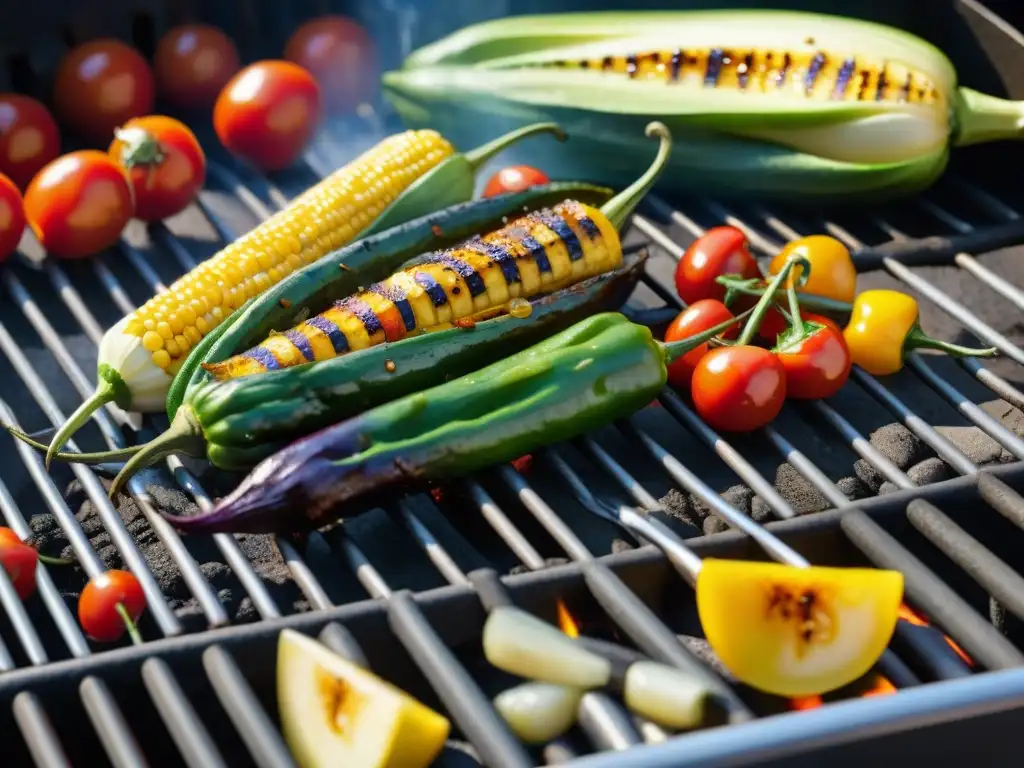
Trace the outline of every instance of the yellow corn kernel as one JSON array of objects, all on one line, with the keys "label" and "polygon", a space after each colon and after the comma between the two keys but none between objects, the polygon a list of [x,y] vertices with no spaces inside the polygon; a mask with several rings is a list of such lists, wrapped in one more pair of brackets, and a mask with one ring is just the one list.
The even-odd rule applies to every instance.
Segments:
[{"label": "yellow corn kernel", "polygon": [[166,292],[149,300],[131,316],[124,332],[142,338],[144,347],[153,354],[153,363],[168,371],[177,370],[181,358],[207,334],[242,305],[247,298],[258,295],[294,272],[353,240],[383,212],[407,187],[454,153],[452,146],[434,130],[408,131],[390,137],[300,195],[291,204],[175,282]]},{"label": "yellow corn kernel", "polygon": [[154,352],[164,347],[164,339],[157,333],[153,331],[147,331],[142,338],[143,348],[150,352]]}]

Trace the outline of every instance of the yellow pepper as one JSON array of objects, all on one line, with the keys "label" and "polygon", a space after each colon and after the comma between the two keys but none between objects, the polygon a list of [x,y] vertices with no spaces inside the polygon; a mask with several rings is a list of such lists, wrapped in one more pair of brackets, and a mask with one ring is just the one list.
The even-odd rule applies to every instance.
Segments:
[{"label": "yellow pepper", "polygon": [[782,248],[772,260],[769,267],[769,274],[776,275],[794,253],[804,256],[810,264],[810,274],[805,284],[799,286],[799,279],[803,270],[799,267],[794,268],[790,281],[798,285],[798,292],[805,293],[849,303],[853,301],[856,291],[856,283],[857,273],[849,251],[840,241],[825,235],[813,235],[792,241]]},{"label": "yellow pepper", "polygon": [[890,290],[870,290],[859,294],[853,304],[850,320],[843,333],[854,363],[872,375],[886,375],[898,372],[903,367],[905,354],[915,348],[937,349],[955,357],[991,357],[998,353],[995,348],[981,349],[968,348],[934,339],[925,334],[919,324],[919,308],[916,299],[901,292]]}]

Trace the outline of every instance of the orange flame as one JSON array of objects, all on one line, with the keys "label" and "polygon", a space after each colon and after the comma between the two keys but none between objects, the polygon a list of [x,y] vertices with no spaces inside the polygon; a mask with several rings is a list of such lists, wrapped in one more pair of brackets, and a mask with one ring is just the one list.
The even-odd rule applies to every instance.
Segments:
[{"label": "orange flame", "polygon": [[578,638],[580,633],[578,624],[571,614],[563,601],[558,600],[557,605],[558,621],[560,629],[568,636],[572,638]]},{"label": "orange flame", "polygon": [[[897,688],[886,678],[882,676],[877,676],[871,688],[858,698],[866,698],[887,695],[897,692]],[[824,700],[819,696],[810,696],[791,699],[789,705],[790,711],[802,711],[814,709],[823,706]]]},{"label": "orange flame", "polygon": [[[902,604],[899,611],[899,616],[913,625],[927,627],[932,625],[922,616],[905,604]],[[946,641],[950,646],[961,658],[968,665],[973,667],[974,663],[970,656],[953,640],[948,635],[944,635]]]}]

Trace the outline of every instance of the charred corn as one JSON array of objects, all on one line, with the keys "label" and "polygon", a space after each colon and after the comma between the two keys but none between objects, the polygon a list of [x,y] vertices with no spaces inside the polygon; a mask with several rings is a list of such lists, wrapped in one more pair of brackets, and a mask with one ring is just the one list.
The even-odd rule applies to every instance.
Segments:
[{"label": "charred corn", "polygon": [[931,183],[945,169],[949,147],[1022,136],[1024,106],[958,87],[954,66],[940,50],[913,35],[871,22],[799,12],[746,11],[590,13],[511,17],[470,26],[411,55],[401,70],[385,74],[385,93],[411,126],[423,121],[444,130],[450,122],[465,132],[538,119],[555,119],[581,138],[556,156],[531,157],[551,174],[587,168],[591,176],[613,184],[636,171],[643,150],[635,141],[636,125],[656,118],[668,124],[677,142],[672,171],[663,178],[678,190],[730,195],[813,199],[915,191]]},{"label": "charred corn", "polygon": [[489,234],[467,241],[456,248],[440,251],[357,294],[335,303],[331,308],[285,332],[273,334],[257,346],[220,363],[203,365],[216,379],[228,379],[322,360],[453,324],[500,309],[515,299],[524,299],[559,290],[622,265],[622,249],[616,228],[600,210],[574,201],[566,201],[552,208],[530,213]]},{"label": "charred corn", "polygon": [[145,412],[162,410],[173,377],[195,345],[253,297],[343,245],[383,224],[390,227],[472,197],[475,168],[509,143],[537,131],[561,132],[556,125],[546,124],[523,128],[464,155],[455,153],[451,144],[434,130],[412,130],[389,137],[299,196],[288,206],[173,283],[168,290],[156,296],[108,330],[100,343],[96,390],[59,429],[49,448],[47,463],[73,433],[98,409],[110,401],[124,409]]}]

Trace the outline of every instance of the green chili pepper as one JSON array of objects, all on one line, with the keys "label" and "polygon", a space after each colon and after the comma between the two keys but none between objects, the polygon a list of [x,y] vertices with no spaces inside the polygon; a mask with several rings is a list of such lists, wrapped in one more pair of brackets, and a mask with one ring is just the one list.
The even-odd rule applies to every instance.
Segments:
[{"label": "green chili pepper", "polygon": [[307,529],[328,523],[340,516],[352,516],[383,501],[382,493],[465,474],[576,436],[630,414],[649,403],[665,385],[667,365],[743,318],[744,314],[688,339],[665,344],[655,341],[648,328],[634,324],[618,313],[603,313],[591,317],[533,347],[476,372],[376,408],[296,442],[260,464],[231,495],[221,500],[210,512],[194,517],[166,516],[169,521],[186,532],[277,532]]}]

